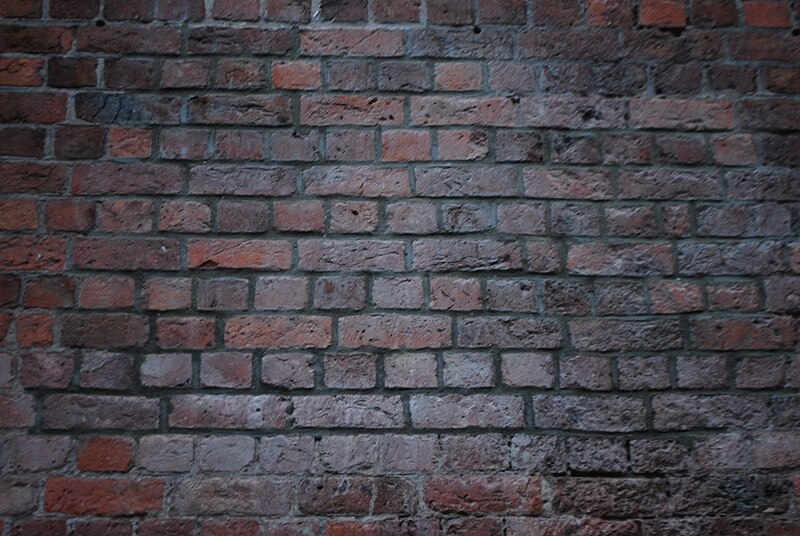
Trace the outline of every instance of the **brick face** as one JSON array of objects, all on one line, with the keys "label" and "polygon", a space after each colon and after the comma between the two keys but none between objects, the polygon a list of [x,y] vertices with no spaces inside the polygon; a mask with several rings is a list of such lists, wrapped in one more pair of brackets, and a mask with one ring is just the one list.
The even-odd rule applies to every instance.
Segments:
[{"label": "brick face", "polygon": [[800,179],[800,9],[792,0],[0,0],[0,535],[216,536],[455,535],[786,536],[798,534],[800,475]]}]

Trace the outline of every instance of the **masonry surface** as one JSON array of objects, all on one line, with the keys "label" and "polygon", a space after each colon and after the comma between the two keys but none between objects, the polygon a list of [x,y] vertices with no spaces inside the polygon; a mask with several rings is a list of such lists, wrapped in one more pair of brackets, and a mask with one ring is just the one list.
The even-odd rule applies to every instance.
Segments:
[{"label": "masonry surface", "polygon": [[95,536],[446,536],[797,536],[800,532],[800,333],[800,1],[768,0],[0,0],[0,536]]}]

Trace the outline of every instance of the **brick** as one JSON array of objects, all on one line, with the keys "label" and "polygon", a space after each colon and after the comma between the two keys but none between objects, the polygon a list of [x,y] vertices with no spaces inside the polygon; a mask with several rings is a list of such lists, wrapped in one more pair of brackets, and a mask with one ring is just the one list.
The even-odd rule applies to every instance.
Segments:
[{"label": "brick", "polygon": [[743,11],[745,24],[749,26],[771,28],[783,28],[791,26],[791,17],[790,6],[786,3],[781,1],[763,0],[751,0],[743,3]]},{"label": "brick", "polygon": [[670,27],[682,27],[686,25],[686,15],[683,3],[673,0],[644,0],[640,9],[639,18],[639,23],[645,26]]},{"label": "brick", "polygon": [[373,494],[372,480],[362,477],[335,477],[322,477],[304,480],[298,492],[298,506],[301,513],[323,515],[364,515],[369,513]]},{"label": "brick", "polygon": [[584,275],[629,276],[670,275],[674,272],[670,246],[661,244],[619,244],[609,245],[597,243],[575,245],[568,250],[567,268],[572,273]]},{"label": "brick", "polygon": [[0,187],[0,193],[63,193],[66,185],[66,178],[65,169],[60,166],[23,163],[0,163],[0,169],[6,179]]},{"label": "brick", "polygon": [[548,396],[544,395],[534,395],[533,404],[536,427],[567,430],[613,432],[645,430],[645,407],[640,399],[632,397],[616,396],[600,397],[571,395]]},{"label": "brick", "polygon": [[178,310],[188,308],[191,303],[191,280],[187,279],[171,278],[159,278],[149,280],[144,283],[142,295],[145,309],[162,311],[171,310]]},{"label": "brick", "polygon": [[399,428],[403,426],[403,411],[400,397],[393,396],[365,395],[319,395],[294,397],[294,414],[295,426],[301,427],[370,428]]},{"label": "brick", "polygon": [[489,279],[486,284],[486,303],[489,310],[496,311],[507,311],[530,312],[538,311],[538,306],[536,296],[535,285],[531,282],[527,280],[505,279]]},{"label": "brick", "polygon": [[290,389],[314,387],[314,365],[315,359],[312,353],[286,353],[282,354],[267,355],[262,358],[261,366],[262,376],[261,381],[265,384]]},{"label": "brick", "polygon": [[3,416],[0,420],[0,429],[25,428],[34,425],[34,400],[30,395],[18,394],[13,395],[9,394],[4,394],[0,396],[0,409],[3,409]]},{"label": "brick", "polygon": [[16,469],[23,472],[52,471],[63,467],[66,463],[72,447],[72,440],[66,437],[52,436],[18,436],[14,442],[14,459],[16,463]]},{"label": "brick", "polygon": [[319,62],[307,60],[294,61],[274,62],[271,67],[272,83],[275,88],[294,90],[309,90],[318,89],[321,85],[321,68]]},{"label": "brick", "polygon": [[660,355],[645,357],[632,357],[619,360],[617,363],[619,387],[624,390],[661,389],[666,389],[670,384],[668,365],[666,356]]},{"label": "brick", "polygon": [[43,314],[27,314],[16,317],[16,338],[19,346],[23,348],[40,347],[47,347],[51,346],[54,340],[54,320],[51,315]]},{"label": "brick", "polygon": [[599,315],[618,314],[640,314],[647,313],[651,310],[646,299],[646,293],[643,287],[640,283],[624,282],[610,282],[596,284],[597,306],[597,311]]},{"label": "brick", "polygon": [[107,520],[109,521],[92,520],[88,521],[80,521],[76,523],[73,531],[75,535],[86,536],[95,536],[99,534],[104,534],[110,536],[130,536],[133,532],[133,524],[130,522]]},{"label": "brick", "polygon": [[80,470],[86,472],[127,472],[132,465],[134,442],[132,438],[107,436],[95,436],[79,441],[77,455],[77,465]]},{"label": "brick", "polygon": [[781,316],[772,316],[768,317],[753,317],[746,319],[725,318],[699,319],[691,323],[691,337],[694,347],[701,349],[726,350],[763,350],[791,348],[797,341],[796,323],[791,317]]},{"label": "brick", "polygon": [[157,342],[159,348],[170,349],[180,348],[187,349],[200,349],[212,347],[215,341],[215,323],[212,318],[194,317],[176,317],[172,318],[159,318],[157,322]]},{"label": "brick", "polygon": [[172,534],[175,536],[191,536],[194,532],[194,521],[183,519],[143,519],[138,524],[140,536],[155,536],[166,533]]},{"label": "brick", "polygon": [[407,1],[401,0],[376,0],[374,8],[375,12],[375,19],[380,22],[418,22],[420,14],[420,0],[411,0]]},{"label": "brick", "polygon": [[245,388],[250,386],[252,381],[252,354],[229,352],[217,352],[215,353],[206,353],[201,356],[200,369],[200,381],[203,386],[226,388]]},{"label": "brick", "polygon": [[563,388],[582,389],[598,391],[610,391],[612,387],[612,379],[611,360],[603,356],[571,355],[560,358],[560,386]]},{"label": "brick", "polygon": [[770,274],[782,270],[784,260],[780,257],[781,249],[776,242],[764,240],[759,242],[747,241],[738,241],[734,243],[702,243],[691,245],[683,245],[678,247],[678,262],[679,272],[690,275],[703,274],[713,272],[717,275],[738,275],[758,273]]},{"label": "brick", "polygon": [[20,93],[11,93],[5,92],[0,94],[2,98],[0,106],[0,120],[4,123],[24,123],[53,124],[65,120],[65,110],[66,102],[64,93],[30,93],[23,102]]},{"label": "brick", "polygon": [[324,370],[324,382],[327,387],[345,389],[368,389],[376,386],[376,369],[375,356],[370,354],[329,354],[324,356],[323,364]]},{"label": "brick", "polygon": [[172,507],[175,511],[183,515],[195,515],[278,516],[287,514],[292,503],[290,495],[284,492],[284,482],[271,479],[239,477],[235,478],[209,477],[188,479],[179,483],[171,499]]},{"label": "brick", "polygon": [[233,472],[241,471],[255,459],[255,448],[256,442],[254,438],[243,436],[224,436],[222,437],[211,437],[200,439],[197,450],[197,457],[199,466],[202,471]]},{"label": "brick", "polygon": [[162,502],[164,487],[162,482],[158,480],[141,479],[137,480],[66,477],[51,477],[46,483],[44,493],[45,511],[77,515],[131,515],[142,514],[159,510]]},{"label": "brick", "polygon": [[519,514],[539,514],[542,509],[541,486],[538,477],[498,476],[478,476],[468,477],[436,476],[425,480],[425,495],[428,506],[435,511],[445,513],[476,514],[484,513]]},{"label": "brick", "polygon": [[34,87],[42,85],[43,80],[41,73],[45,63],[40,59],[28,58],[8,58],[0,60],[0,83],[4,86]]},{"label": "brick", "polygon": [[515,175],[512,169],[504,167],[489,168],[481,167],[427,167],[417,170],[417,178],[416,189],[418,194],[424,197],[453,197],[472,196],[479,197],[514,196],[517,192]]},{"label": "brick", "polygon": [[330,205],[330,213],[329,228],[332,233],[371,233],[377,230],[379,222],[378,203],[373,201],[348,201],[344,202],[335,202]]},{"label": "brick", "polygon": [[488,28],[476,33],[473,28],[424,28],[409,31],[408,52],[409,57],[436,57],[466,59],[508,59],[512,57],[513,45],[511,35],[505,32]]},{"label": "brick", "polygon": [[452,387],[468,387],[473,388],[494,386],[494,366],[492,357],[489,353],[444,352],[443,364],[443,381],[445,386]]},{"label": "brick", "polygon": [[598,319],[596,320],[576,320],[570,321],[569,326],[573,344],[577,349],[602,352],[636,350],[659,350],[676,349],[682,347],[682,330],[678,322],[671,320],[622,320]]},{"label": "brick", "polygon": [[188,248],[187,265],[192,268],[210,269],[219,267],[228,268],[258,268],[270,270],[289,268],[291,261],[291,249],[289,243],[284,241],[257,240],[217,239],[198,239],[189,241]]},{"label": "brick", "polygon": [[140,439],[136,462],[138,466],[149,472],[160,473],[181,473],[189,471],[192,465],[194,439],[188,436],[172,435],[149,435]]},{"label": "brick", "polygon": [[7,18],[37,18],[41,16],[42,12],[42,2],[37,0],[31,1],[8,0],[0,4],[0,16]]},{"label": "brick", "polygon": [[144,357],[140,369],[140,377],[142,385],[146,387],[183,387],[191,385],[192,379],[192,362],[190,354],[152,354]]},{"label": "brick", "polygon": [[396,169],[375,169],[347,166],[338,167],[312,168],[303,173],[303,180],[306,194],[327,196],[338,195],[373,197],[383,197],[408,195],[410,192],[407,172]]},{"label": "brick", "polygon": [[405,255],[403,245],[400,241],[364,240],[307,239],[298,241],[299,259],[299,267],[304,270],[325,272],[356,268],[363,271],[402,271],[404,267],[404,261]]},{"label": "brick", "polygon": [[159,413],[158,400],[135,396],[107,396],[72,394],[47,396],[43,406],[43,425],[45,429],[124,429],[149,430],[157,427]]},{"label": "brick", "polygon": [[83,354],[78,382],[80,387],[114,390],[122,390],[127,389],[132,386],[133,366],[133,357],[123,354],[103,352],[89,352]]},{"label": "brick", "polygon": [[402,100],[395,97],[382,97],[368,98],[360,96],[348,96],[303,96],[300,100],[300,124],[315,126],[336,126],[349,125],[362,126],[399,125],[402,121]]},{"label": "brick", "polygon": [[42,157],[44,153],[44,130],[37,128],[15,127],[0,127],[0,155],[9,156],[19,156]]},{"label": "brick", "polygon": [[443,467],[449,471],[489,471],[501,469],[507,467],[509,463],[509,443],[502,435],[488,433],[470,437],[461,435],[445,436],[441,437]]},{"label": "brick", "polygon": [[677,356],[676,361],[676,383],[678,387],[692,389],[716,389],[728,387],[728,380],[727,361],[723,355],[714,356]]},{"label": "brick", "polygon": [[170,129],[161,132],[161,143],[160,154],[163,159],[170,160],[197,160],[206,158],[208,152],[209,138],[210,136],[209,131],[201,130]]},{"label": "brick", "polygon": [[389,229],[393,232],[399,234],[424,234],[430,232],[435,231],[437,227],[436,216],[436,208],[434,204],[429,202],[401,201],[387,205],[386,210],[387,224]]},{"label": "brick", "polygon": [[382,132],[382,160],[392,162],[424,161],[431,159],[431,134],[425,131],[401,130],[390,130]]},{"label": "brick", "polygon": [[173,403],[168,419],[170,426],[178,428],[234,428],[238,429],[281,428],[285,425],[287,400],[271,395],[178,395],[172,399]]},{"label": "brick", "polygon": [[413,309],[422,307],[423,301],[423,283],[422,279],[418,277],[396,278],[382,278],[373,279],[372,294],[373,304],[378,307],[382,308]]},{"label": "brick", "polygon": [[409,349],[438,348],[446,346],[451,340],[451,328],[445,317],[437,316],[423,316],[392,314],[351,316],[341,318],[339,322],[339,344],[346,348],[373,347],[391,349]]},{"label": "brick", "polygon": [[259,17],[259,6],[258,2],[251,0],[244,2],[236,2],[229,0],[216,0],[213,5],[211,12],[213,18],[227,20],[257,20]]},{"label": "brick", "polygon": [[438,386],[436,357],[433,353],[419,352],[412,353],[395,353],[384,356],[384,382],[387,388],[411,388],[434,387]]},{"label": "brick", "polygon": [[468,97],[451,97],[423,96],[425,97],[411,97],[411,123],[416,126],[474,125],[479,126],[512,126],[514,121],[514,105],[510,99],[498,97],[472,98]]},{"label": "brick", "polygon": [[242,310],[247,308],[248,283],[245,279],[224,278],[219,279],[205,280],[198,281],[197,285],[197,306],[198,310]]},{"label": "brick", "polygon": [[330,317],[312,316],[240,316],[227,319],[225,326],[225,341],[227,346],[231,348],[267,348],[274,349],[297,348],[325,348],[331,343],[331,321]]},{"label": "brick", "polygon": [[727,427],[748,428],[763,426],[766,416],[765,402],[759,399],[741,396],[725,395],[719,395],[711,397],[699,395],[680,395],[665,394],[655,396],[653,400],[654,418],[654,425],[657,430],[680,430],[700,428],[723,428]]},{"label": "brick", "polygon": [[483,78],[481,64],[476,62],[454,62],[452,63],[436,63],[434,69],[434,88],[438,91],[470,91],[481,90]]},{"label": "brick", "polygon": [[83,308],[96,308],[103,309],[132,307],[134,303],[135,284],[133,278],[120,276],[91,276],[83,279],[80,288],[79,305]]},{"label": "brick", "polygon": [[733,127],[732,107],[730,101],[716,100],[665,99],[648,100],[644,99],[635,99],[630,102],[631,125],[640,128],[675,129],[684,130],[727,130]]},{"label": "brick", "polygon": [[365,29],[308,29],[300,32],[300,51],[303,55],[326,56],[366,56],[389,57],[401,55],[403,46],[403,36],[401,31],[378,29],[371,30]]},{"label": "brick", "polygon": [[100,270],[114,269],[119,270],[177,270],[179,261],[179,250],[177,241],[168,239],[140,238],[90,238],[76,238],[73,244],[73,261],[76,267],[87,269]]},{"label": "brick", "polygon": [[[618,440],[599,438],[567,438],[567,446],[569,451],[568,460],[568,466],[575,471],[599,471],[619,473],[628,470],[627,452],[624,442]],[[635,524],[633,528],[635,533]]]},{"label": "brick", "polygon": [[442,396],[412,395],[410,404],[412,423],[415,428],[469,428],[473,427],[488,428],[513,428],[520,427],[524,424],[523,405],[522,399],[516,396],[504,395],[446,395]]},{"label": "brick", "polygon": [[295,473],[306,473],[310,471],[314,454],[314,441],[312,436],[275,436],[262,439],[258,448],[259,466],[266,473],[284,474]]}]

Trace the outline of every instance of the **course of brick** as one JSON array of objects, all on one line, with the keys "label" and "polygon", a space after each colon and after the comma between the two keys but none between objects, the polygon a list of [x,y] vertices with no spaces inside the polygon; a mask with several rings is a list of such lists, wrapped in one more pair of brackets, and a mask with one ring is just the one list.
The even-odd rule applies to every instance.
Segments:
[{"label": "course of brick", "polygon": [[777,0],[0,0],[0,536],[411,536],[797,536],[800,532],[800,133],[800,2]]}]

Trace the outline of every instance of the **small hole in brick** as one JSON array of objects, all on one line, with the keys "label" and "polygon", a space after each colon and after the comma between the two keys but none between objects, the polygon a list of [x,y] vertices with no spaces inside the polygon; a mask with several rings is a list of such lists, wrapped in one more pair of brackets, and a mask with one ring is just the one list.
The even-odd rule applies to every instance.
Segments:
[{"label": "small hole in brick", "polygon": [[793,36],[797,36],[800,35],[800,28],[794,28],[791,33]]},{"label": "small hole in brick", "polygon": [[96,24],[97,27],[104,27],[106,24],[104,20],[97,20],[95,24]]},{"label": "small hole in brick", "polygon": [[478,34],[480,34],[482,30],[481,29],[480,27],[476,25],[476,26],[473,27],[473,33]]}]

